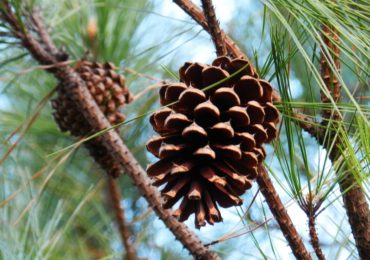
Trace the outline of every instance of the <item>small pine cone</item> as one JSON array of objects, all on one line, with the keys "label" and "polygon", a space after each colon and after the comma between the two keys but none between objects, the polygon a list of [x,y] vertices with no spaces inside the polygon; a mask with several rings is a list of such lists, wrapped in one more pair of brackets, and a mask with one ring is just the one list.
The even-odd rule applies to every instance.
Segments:
[{"label": "small pine cone", "polygon": [[[113,64],[109,63],[102,64],[94,62],[84,61],[80,61],[76,66],[75,70],[84,81],[90,93],[101,110],[105,115],[111,124],[117,124],[125,120],[125,116],[118,110],[124,105],[132,101],[132,97],[125,84],[125,78],[115,72],[115,68]],[[92,128],[86,120],[75,104],[65,92],[62,81],[57,87],[58,93],[57,97],[52,102],[52,106],[55,110],[53,115],[61,130],[70,132],[72,136],[81,137],[86,136],[92,133]],[[86,146],[90,153],[103,169],[108,170],[110,175],[117,177],[120,172],[120,166],[115,164],[114,160],[108,153],[105,148],[100,145],[96,139],[86,142]]]},{"label": "small pine cone", "polygon": [[[125,78],[114,71],[115,69],[114,65],[110,63],[101,64],[96,62],[80,61],[75,70],[85,82],[86,86],[101,110],[107,117],[111,124],[116,124],[122,122],[124,115],[119,110],[123,105],[132,101],[132,97],[125,85]],[[62,131],[70,131],[73,136],[81,136],[88,135],[91,130],[91,128],[86,121],[83,116],[64,92],[63,83],[58,84],[58,97],[52,101],[52,105],[55,110],[54,117]]]},{"label": "small pine cone", "polygon": [[147,167],[147,173],[154,180],[153,184],[157,186],[164,186],[161,192],[165,199],[164,208],[170,208],[182,198],[179,208],[173,214],[181,221],[185,221],[191,214],[195,213],[195,226],[199,228],[205,225],[223,221],[218,206],[225,208],[242,204],[241,195],[252,186],[252,181],[258,176],[257,167],[265,159],[266,153],[262,145],[271,141],[276,137],[276,126],[279,120],[279,112],[272,103],[272,87],[267,81],[259,79],[246,60],[240,59],[233,59],[224,56],[217,58],[210,66],[197,63],[187,63],[179,69],[181,83],[164,83],[160,90],[160,102],[165,107],[152,115],[150,121],[155,131],[160,134],[147,141],[147,149],[161,160]]},{"label": "small pine cone", "polygon": [[[111,124],[118,124],[124,115],[118,111],[123,105],[132,101],[132,97],[125,84],[125,78],[115,72],[116,68],[112,63],[108,63],[102,64],[94,62],[85,61],[81,61],[77,66],[76,70],[86,82],[90,92],[103,112],[107,117]],[[111,115],[121,114],[123,116],[113,116]]]}]

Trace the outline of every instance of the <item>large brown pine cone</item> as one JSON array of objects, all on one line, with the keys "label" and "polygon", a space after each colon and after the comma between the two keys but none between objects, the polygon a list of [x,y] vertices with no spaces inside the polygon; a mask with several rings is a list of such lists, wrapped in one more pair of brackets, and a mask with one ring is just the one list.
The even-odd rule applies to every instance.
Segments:
[{"label": "large brown pine cone", "polygon": [[[132,98],[125,84],[125,78],[115,72],[115,66],[110,63],[101,64],[96,62],[80,61],[76,66],[75,70],[85,82],[90,93],[101,110],[112,125],[124,121],[125,117],[119,110],[125,104],[131,102]],[[87,136],[92,133],[92,128],[72,100],[64,91],[63,82],[60,82],[57,88],[58,92],[57,97],[52,102],[52,106],[55,111],[53,115],[61,130],[70,132],[73,136],[80,137]],[[115,163],[113,158],[109,155],[104,147],[100,145],[98,140],[93,139],[85,144],[90,153],[103,169],[108,170],[112,176],[118,176],[120,167]]]},{"label": "large brown pine cone", "polygon": [[210,66],[197,63],[186,63],[179,71],[181,83],[163,84],[160,90],[160,102],[165,107],[152,115],[150,121],[154,129],[159,135],[152,138],[147,144],[148,150],[161,160],[148,167],[147,172],[153,179],[156,186],[165,185],[161,192],[165,199],[164,208],[169,208],[182,199],[178,209],[173,213],[181,221],[185,221],[191,214],[195,212],[195,226],[199,228],[207,223],[211,224],[222,221],[218,205],[225,208],[242,204],[241,195],[252,186],[252,181],[258,176],[257,167],[265,158],[266,154],[262,145],[271,141],[276,137],[276,126],[279,120],[279,113],[272,103],[272,86],[266,81],[258,78],[257,74],[253,71],[246,60],[238,59],[231,60],[225,56],[217,58]]}]

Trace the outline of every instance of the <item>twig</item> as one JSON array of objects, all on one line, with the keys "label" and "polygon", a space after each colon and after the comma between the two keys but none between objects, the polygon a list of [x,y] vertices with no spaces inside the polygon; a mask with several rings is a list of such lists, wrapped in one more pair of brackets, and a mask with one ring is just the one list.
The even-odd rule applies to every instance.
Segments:
[{"label": "twig", "polygon": [[125,259],[128,260],[133,260],[137,259],[137,256],[135,248],[131,243],[129,240],[131,235],[125,219],[124,209],[121,205],[121,203],[122,197],[115,179],[109,176],[108,177],[108,189],[112,202],[113,207],[115,211],[116,216],[117,224],[119,228],[119,231],[123,245],[126,251],[126,255]]},{"label": "twig", "polygon": [[212,0],[201,0],[204,12],[207,22],[209,28],[209,32],[211,36],[216,49],[217,56],[222,56],[227,54],[227,50],[224,43],[223,36],[226,35],[222,33],[219,24],[218,20],[217,20],[213,4],[212,5]]},{"label": "twig", "polygon": [[[339,174],[338,170],[342,167],[345,172],[341,178],[339,184],[348,218],[356,244],[360,258],[367,259],[370,255],[370,209],[363,190],[353,174],[350,170],[350,165],[343,163],[337,167],[337,174]],[[328,93],[336,103],[340,101],[341,97],[341,85],[334,72],[329,65],[330,60],[334,61],[335,70],[340,73],[340,59],[339,61],[340,50],[338,46],[340,39],[337,31],[333,26],[323,25],[322,27],[323,31],[322,36],[325,45],[328,52],[323,51],[325,49],[322,45],[321,60],[321,75]],[[341,123],[342,119],[338,111],[334,110],[322,110],[323,119],[321,124],[328,129],[336,129],[327,131],[327,137],[319,140],[320,144],[328,150],[329,158],[333,164],[340,159],[342,154],[341,150],[345,148],[345,144],[341,142],[341,132],[345,130]],[[323,103],[329,103],[331,99],[321,90],[321,99]]]},{"label": "twig", "polygon": [[[132,180],[149,204],[159,217],[172,232],[174,235],[193,256],[199,259],[220,259],[217,255],[207,248],[202,243],[196,235],[188,229],[186,225],[180,222],[173,216],[171,211],[165,210],[161,207],[161,197],[156,188],[153,187],[145,172],[140,166],[136,159],[125,145],[116,131],[110,131],[96,138],[103,145]],[[95,132],[111,127],[109,122],[93,99],[84,82],[74,70],[68,66],[60,66],[46,71],[53,73],[55,77],[62,81],[65,93],[69,95]],[[42,45],[26,32],[20,29],[19,25],[11,8],[6,8],[1,10],[1,18],[10,25],[15,32],[14,36],[20,38],[25,49],[27,49],[38,62],[44,65],[49,65],[57,63],[58,58],[47,52]],[[6,7],[10,6],[8,0],[3,0],[1,4]]]}]

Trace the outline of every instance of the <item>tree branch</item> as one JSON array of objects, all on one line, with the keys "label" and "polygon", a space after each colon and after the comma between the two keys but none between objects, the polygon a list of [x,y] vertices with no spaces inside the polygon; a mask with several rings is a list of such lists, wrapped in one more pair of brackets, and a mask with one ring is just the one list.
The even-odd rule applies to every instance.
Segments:
[{"label": "tree branch", "polygon": [[[337,176],[340,169],[345,172],[339,182],[339,184],[346,211],[359,254],[361,259],[367,259],[370,255],[370,209],[363,190],[361,186],[357,181],[354,175],[350,170],[350,166],[345,162],[337,167]],[[339,102],[341,98],[341,85],[336,75],[329,65],[330,60],[333,60],[336,72],[340,74],[340,50],[338,46],[340,39],[337,31],[333,26],[323,25],[322,37],[327,50],[322,46],[321,57],[320,61],[321,67],[321,75],[326,87],[328,94],[321,90],[321,99],[323,103],[330,103],[330,95],[335,103]],[[342,150],[345,150],[345,144],[341,142],[342,136],[342,132],[347,131],[340,122],[343,120],[340,114],[337,110],[330,110],[322,109],[322,115],[323,119],[321,125],[328,130],[326,138],[318,139],[320,144],[328,151],[329,157],[333,165],[339,160],[342,155]]]},{"label": "tree branch", "polygon": [[[95,139],[104,146],[110,154],[132,180],[151,207],[174,235],[193,256],[199,259],[219,259],[219,257],[206,247],[202,243],[196,235],[188,229],[186,225],[180,222],[173,216],[171,210],[164,210],[161,206],[161,197],[157,190],[152,185],[146,174],[130,151],[124,144],[122,140],[116,131],[112,130],[102,135]],[[47,71],[51,73],[63,83],[62,85],[66,94],[70,96],[94,131],[97,132],[111,127],[109,122],[93,99],[84,82],[80,77],[73,69],[66,65],[62,65],[57,67],[53,67]],[[19,38],[22,42],[23,47],[27,49],[38,62],[44,65],[52,65],[58,62],[58,58],[43,48],[42,44],[25,31],[21,30],[8,1],[4,0],[1,4],[4,8],[0,11],[2,20],[9,24],[14,32],[14,37]]]},{"label": "tree branch", "polygon": [[204,12],[207,22],[209,28],[209,32],[211,36],[216,49],[217,56],[222,56],[227,54],[227,51],[224,42],[223,37],[225,34],[221,32],[221,29],[220,29],[218,20],[217,20],[213,4],[212,5],[212,0],[201,0]]}]

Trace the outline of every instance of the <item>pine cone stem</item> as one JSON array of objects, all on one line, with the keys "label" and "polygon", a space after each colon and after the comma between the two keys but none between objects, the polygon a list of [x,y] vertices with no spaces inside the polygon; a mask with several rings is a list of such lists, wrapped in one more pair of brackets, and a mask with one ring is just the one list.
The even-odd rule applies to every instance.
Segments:
[{"label": "pine cone stem", "polygon": [[293,253],[297,259],[312,259],[310,255],[305,247],[303,242],[300,236],[294,226],[287,212],[276,191],[271,180],[268,175],[266,168],[262,164],[259,168],[259,174],[257,177],[257,183],[259,184],[260,190],[263,195],[264,196],[269,207],[280,227],[291,248]]},{"label": "pine cone stem", "polygon": [[215,45],[217,56],[222,56],[227,54],[227,50],[224,43],[224,39],[223,39],[225,35],[221,30],[219,25],[219,21],[217,20],[214,7],[212,3],[212,0],[202,0],[202,5],[209,29],[210,34]]},{"label": "pine cone stem", "polygon": [[[186,225],[180,222],[172,216],[172,212],[161,207],[161,198],[158,192],[152,185],[146,174],[130,151],[124,144],[119,135],[113,130],[99,137],[101,143],[122,167],[138,188],[153,209],[159,217],[172,232],[175,236],[193,256],[199,259],[220,259],[217,255],[207,248],[202,243],[196,235],[188,229]],[[66,93],[70,96],[84,116],[95,132],[111,127],[109,122],[97,105],[80,76],[71,68],[65,65],[47,71],[54,74],[54,76],[65,83],[64,86]],[[3,7],[0,12],[0,18],[11,26],[14,32],[14,37],[21,39],[23,47],[28,50],[39,63],[46,65],[52,65],[58,62],[58,58],[47,52],[38,41],[21,28],[11,9],[8,1],[6,0],[1,3]]]},{"label": "pine cone stem", "polygon": [[[344,162],[345,163],[336,167],[345,173],[339,182],[339,184],[346,211],[359,254],[361,259],[367,259],[370,254],[370,209],[364,192],[361,186],[357,181],[348,164]],[[340,50],[338,46],[340,39],[337,31],[333,26],[323,25],[323,30],[322,37],[328,51],[325,53],[323,46],[321,54],[321,75],[328,93],[329,97],[321,90],[321,99],[323,103],[330,103],[331,99],[336,103],[340,101],[341,97],[341,84],[328,64],[331,56],[338,74],[340,71]],[[325,131],[318,139],[319,143],[325,147],[329,154],[329,158],[334,166],[341,157],[341,152],[345,147],[341,140],[342,138],[341,133],[346,131],[341,122],[343,120],[339,112],[335,110],[330,110],[322,109],[322,115],[323,119],[321,125],[330,130],[325,139]]]},{"label": "pine cone stem", "polygon": [[115,179],[109,176],[108,177],[108,189],[112,202],[115,211],[117,224],[119,229],[119,232],[121,237],[122,243],[126,251],[126,255],[125,259],[128,260],[136,260],[137,256],[135,248],[131,243],[129,239],[131,235],[128,227],[125,220],[125,216],[124,209],[121,205],[122,196],[119,190],[119,187]]}]

